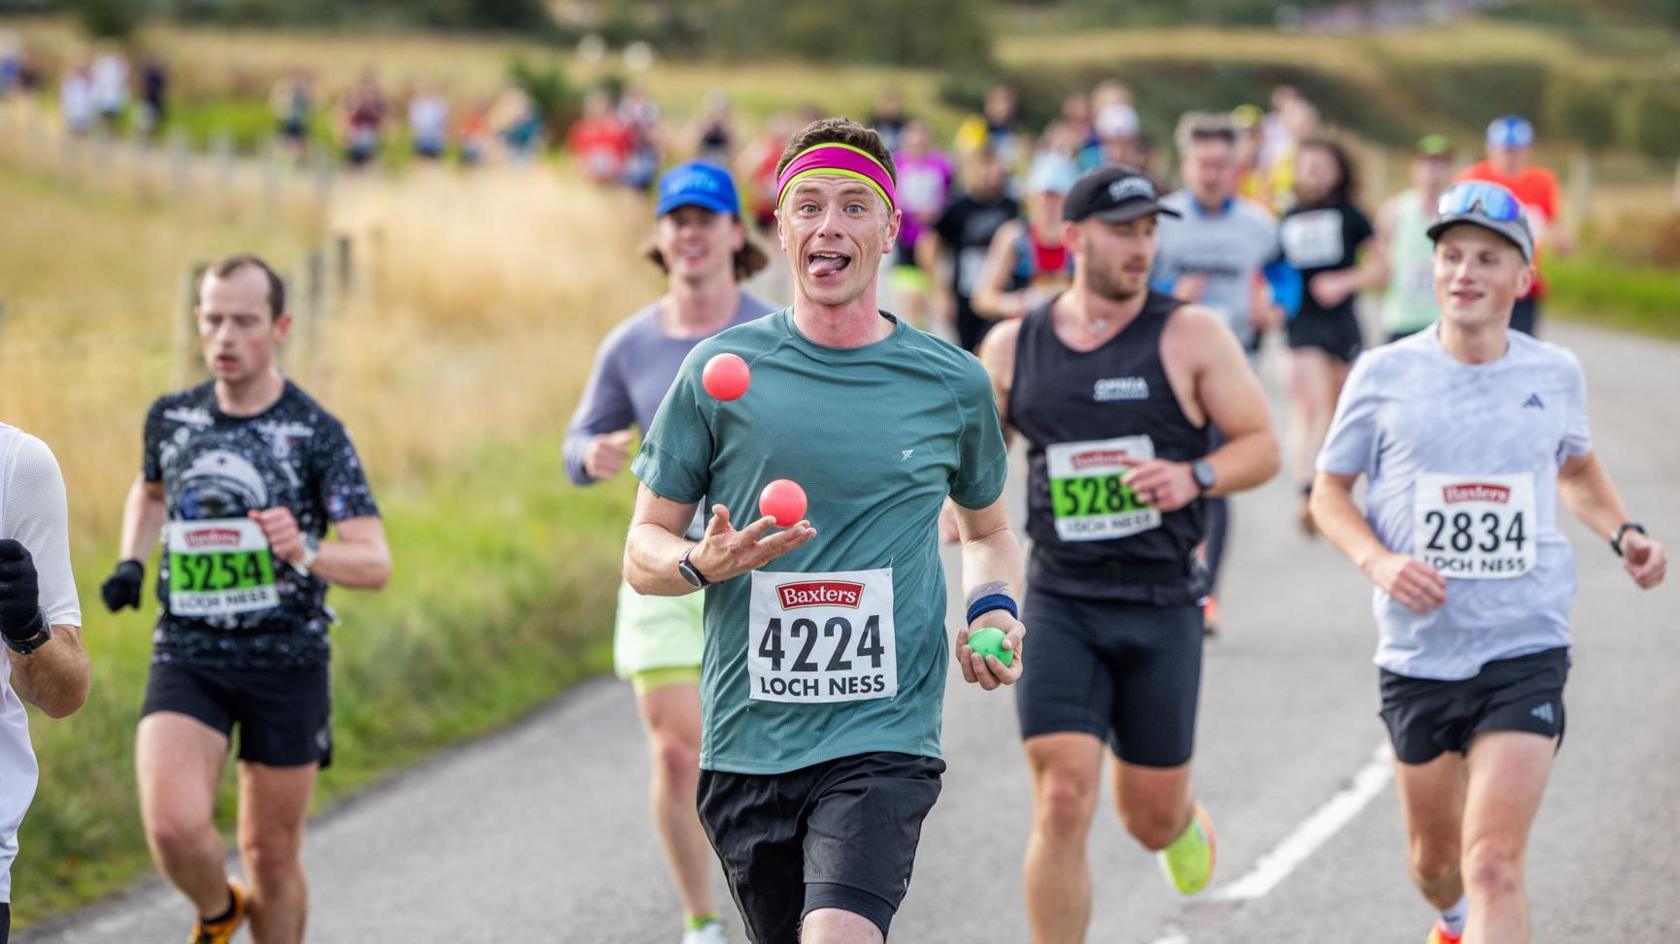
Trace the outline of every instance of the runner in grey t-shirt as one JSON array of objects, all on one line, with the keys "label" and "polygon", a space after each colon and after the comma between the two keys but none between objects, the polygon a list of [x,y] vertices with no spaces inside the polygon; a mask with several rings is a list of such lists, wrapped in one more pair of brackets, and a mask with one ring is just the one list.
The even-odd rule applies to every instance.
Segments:
[{"label": "runner in grey t-shirt", "polygon": [[[1187,302],[1207,306],[1220,314],[1254,361],[1265,329],[1282,324],[1266,290],[1261,270],[1280,254],[1277,221],[1264,207],[1235,195],[1236,135],[1229,119],[1190,118],[1181,135],[1183,189],[1166,196],[1161,204],[1179,212],[1177,217],[1161,215],[1157,237],[1158,247],[1150,284]],[[1217,600],[1218,578],[1231,523],[1228,499],[1219,496],[1206,502],[1207,535],[1202,554],[1209,576],[1203,618],[1206,633],[1217,633],[1222,619]],[[1214,449],[1224,440],[1216,428]]]},{"label": "runner in grey t-shirt", "polygon": [[[771,307],[740,289],[740,284],[767,264],[766,255],[751,242],[741,222],[737,192],[727,170],[698,160],[671,169],[658,181],[657,230],[647,255],[668,277],[668,293],[615,328],[604,341],[564,442],[566,474],[583,486],[616,475],[628,463],[633,424],[645,433],[686,356],[705,338],[770,313]],[[701,594],[673,597],[642,596],[625,584],[620,588],[614,638],[616,672],[633,683],[653,759],[651,789],[657,827],[686,913],[682,944],[724,944],[723,926],[713,908],[711,884],[712,849],[697,816],[701,710],[699,687],[703,632]]]},{"label": "runner in grey t-shirt", "polygon": [[[1353,369],[1319,460],[1310,506],[1319,529],[1376,584],[1382,711],[1393,744],[1414,882],[1441,914],[1428,941],[1527,942],[1523,850],[1564,731],[1563,689],[1569,666],[1568,614],[1575,590],[1574,560],[1556,524],[1558,499],[1613,548],[1638,586],[1649,589],[1664,579],[1665,552],[1626,512],[1620,494],[1590,448],[1582,370],[1572,353],[1508,330],[1513,303],[1533,285],[1533,239],[1515,195],[1493,183],[1460,183],[1442,195],[1429,235],[1434,242],[1434,284],[1441,315],[1438,326],[1364,355]],[[1355,506],[1351,490],[1361,474],[1369,480],[1364,514]]]}]

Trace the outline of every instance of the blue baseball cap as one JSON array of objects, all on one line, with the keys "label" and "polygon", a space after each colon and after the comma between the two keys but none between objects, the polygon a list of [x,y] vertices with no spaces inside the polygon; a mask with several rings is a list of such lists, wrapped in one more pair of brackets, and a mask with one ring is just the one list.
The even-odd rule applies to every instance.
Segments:
[{"label": "blue baseball cap", "polygon": [[686,206],[698,206],[715,212],[738,216],[740,211],[738,195],[730,173],[718,165],[700,161],[691,161],[672,168],[661,177],[658,186],[658,198],[656,217],[662,217],[679,208]]},{"label": "blue baseball cap", "polygon": [[1488,145],[1506,149],[1524,149],[1532,146],[1534,138],[1534,129],[1527,120],[1518,115],[1510,114],[1495,118],[1488,127],[1486,140]]}]

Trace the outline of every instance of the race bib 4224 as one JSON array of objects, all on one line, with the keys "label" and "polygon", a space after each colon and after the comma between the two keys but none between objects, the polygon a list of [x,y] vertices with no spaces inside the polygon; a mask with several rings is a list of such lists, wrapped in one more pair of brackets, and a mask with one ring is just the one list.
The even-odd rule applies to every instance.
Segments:
[{"label": "race bib 4224", "polygon": [[1466,579],[1506,579],[1520,577],[1534,568],[1537,560],[1536,505],[1533,475],[1525,473],[1497,475],[1420,474],[1415,487],[1414,554],[1446,577]]},{"label": "race bib 4224", "polygon": [[751,699],[811,704],[890,698],[898,693],[892,573],[890,569],[826,573],[752,572],[747,656]]}]

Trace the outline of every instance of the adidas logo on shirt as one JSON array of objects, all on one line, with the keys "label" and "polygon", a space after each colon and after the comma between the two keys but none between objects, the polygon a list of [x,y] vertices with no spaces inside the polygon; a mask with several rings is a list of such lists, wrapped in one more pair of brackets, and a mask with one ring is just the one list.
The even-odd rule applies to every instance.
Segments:
[{"label": "adidas logo on shirt", "polygon": [[1544,404],[1537,393],[1532,393],[1523,404],[1524,408],[1544,409]]}]

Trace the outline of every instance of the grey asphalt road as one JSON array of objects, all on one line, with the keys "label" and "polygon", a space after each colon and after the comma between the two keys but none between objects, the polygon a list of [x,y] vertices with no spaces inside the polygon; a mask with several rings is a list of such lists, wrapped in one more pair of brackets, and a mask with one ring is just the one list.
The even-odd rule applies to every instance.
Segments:
[{"label": "grey asphalt road", "polygon": [[[1226,631],[1208,650],[1197,760],[1197,789],[1218,824],[1219,870],[1213,891],[1190,901],[1170,892],[1152,860],[1123,835],[1107,795],[1089,846],[1097,890],[1091,942],[1204,944],[1308,941],[1419,944],[1433,919],[1406,879],[1400,823],[1392,783],[1376,780],[1374,795],[1266,894],[1243,901],[1219,896],[1349,784],[1381,745],[1367,585],[1329,546],[1296,533],[1292,491],[1282,480],[1239,500],[1224,593]],[[628,686],[599,680],[582,686],[516,728],[425,762],[322,817],[311,829],[305,854],[312,882],[311,942],[674,942],[678,908],[645,810],[646,757]],[[1672,678],[1680,653],[1675,587],[1638,593],[1603,544],[1571,524],[1581,576],[1567,738],[1532,843],[1529,871],[1536,942],[1599,940],[1652,944],[1680,941],[1680,687]],[[963,685],[954,671],[946,703],[945,746],[949,768],[941,801],[927,820],[911,892],[893,928],[896,942],[1026,942],[1019,883],[1030,812],[1028,780],[1015,733],[1012,696]],[[1595,442],[1637,514],[1657,534],[1680,538],[1680,346],[1556,325],[1548,336],[1578,351],[1588,371]],[[123,896],[23,934],[24,942],[175,942],[185,937],[190,908],[155,879]],[[722,911],[739,927],[719,882]]]}]

